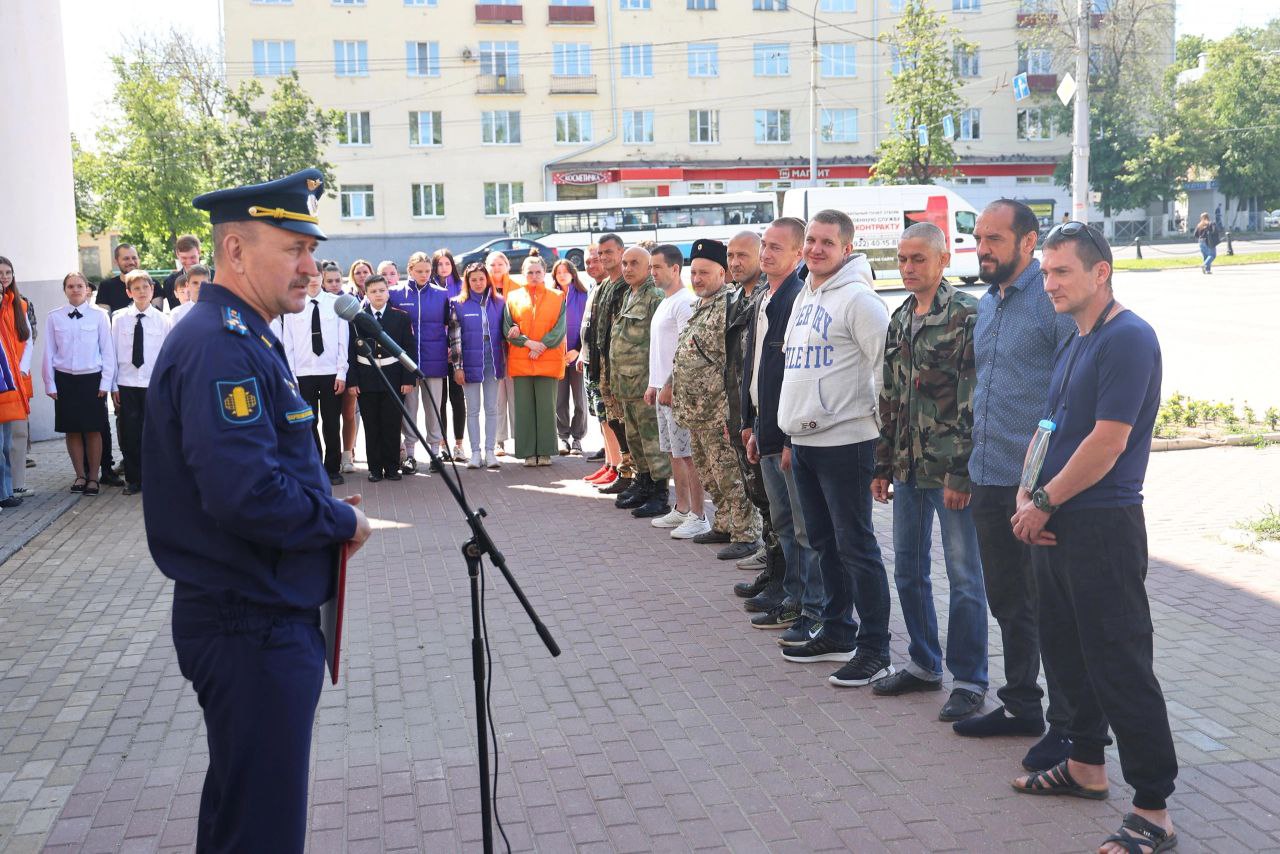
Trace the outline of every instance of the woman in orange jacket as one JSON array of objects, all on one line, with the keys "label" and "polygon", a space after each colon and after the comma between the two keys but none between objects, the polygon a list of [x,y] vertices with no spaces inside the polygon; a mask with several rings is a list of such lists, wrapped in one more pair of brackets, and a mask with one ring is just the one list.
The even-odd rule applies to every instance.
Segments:
[{"label": "woman in orange jacket", "polygon": [[30,345],[31,330],[28,320],[28,304],[18,291],[13,265],[7,258],[0,256],[0,355],[5,363],[0,369],[0,388],[6,389],[0,396],[0,507],[12,507],[21,504],[22,496],[15,494],[14,474],[19,473],[17,486],[25,493],[25,462],[32,387],[30,376]]},{"label": "woman in orange jacket", "polygon": [[526,466],[551,465],[551,456],[557,453],[555,406],[558,384],[565,372],[566,299],[563,293],[545,285],[546,271],[543,258],[531,254],[521,266],[526,285],[508,293],[503,318],[503,333],[508,343],[507,372],[512,377],[515,405],[514,431],[516,442],[515,455],[523,458]]}]

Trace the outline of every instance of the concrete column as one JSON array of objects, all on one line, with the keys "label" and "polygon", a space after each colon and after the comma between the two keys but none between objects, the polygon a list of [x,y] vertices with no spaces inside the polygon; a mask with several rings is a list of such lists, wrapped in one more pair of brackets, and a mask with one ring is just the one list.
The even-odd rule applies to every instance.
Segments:
[{"label": "concrete column", "polygon": [[53,402],[46,396],[39,370],[45,341],[44,316],[63,301],[60,282],[65,274],[78,268],[77,233],[75,217],[69,115],[60,4],[59,0],[3,0],[0,4],[0,33],[4,33],[4,47],[0,52],[0,120],[0,184],[5,196],[0,208],[0,254],[12,260],[20,292],[34,303],[37,316],[37,337],[32,369],[35,388],[31,425],[33,440],[53,437]]}]

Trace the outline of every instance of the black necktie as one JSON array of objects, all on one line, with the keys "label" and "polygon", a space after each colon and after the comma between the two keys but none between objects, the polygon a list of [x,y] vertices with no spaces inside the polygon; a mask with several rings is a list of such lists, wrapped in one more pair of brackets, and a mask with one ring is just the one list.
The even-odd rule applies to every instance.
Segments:
[{"label": "black necktie", "polygon": [[144,353],[144,332],[142,323],[145,316],[143,313],[138,313],[133,336],[132,351],[132,363],[135,368],[139,368],[143,365],[145,360]]},{"label": "black necktie", "polygon": [[376,311],[375,314],[375,319],[380,322],[381,318],[381,311]]},{"label": "black necktie", "polygon": [[78,319],[82,317],[81,313],[77,309],[73,309],[68,316],[73,319]]},{"label": "black necktie", "polygon": [[311,317],[311,344],[314,355],[321,355],[324,351],[324,345],[319,314],[319,305],[317,299],[312,299],[313,310]]}]

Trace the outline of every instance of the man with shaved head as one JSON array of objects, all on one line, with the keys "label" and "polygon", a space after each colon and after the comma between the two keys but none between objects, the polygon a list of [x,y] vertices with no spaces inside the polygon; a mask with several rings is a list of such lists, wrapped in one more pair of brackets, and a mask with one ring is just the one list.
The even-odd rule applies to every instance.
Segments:
[{"label": "man with shaved head", "polygon": [[950,259],[946,236],[935,224],[915,223],[903,232],[897,252],[898,265],[908,297],[892,315],[886,339],[882,389],[879,396],[880,437],[876,445],[871,495],[880,503],[888,502],[892,483],[895,580],[909,637],[909,661],[902,670],[873,684],[873,694],[887,696],[941,689],[943,660],[931,587],[930,547],[935,514],[941,527],[944,559],[951,589],[945,662],[953,677],[953,691],[938,715],[941,721],[957,721],[981,709],[988,684],[986,602],[976,534],[969,508],[971,490],[968,469],[972,438],[972,399],[975,380],[974,341],[977,301],[942,278]]},{"label": "man with shaved head", "polygon": [[655,283],[650,271],[650,252],[634,245],[621,255],[622,298],[611,329],[607,367],[608,390],[622,410],[626,439],[636,473],[633,484],[615,498],[615,508],[632,510],[638,518],[658,517],[670,513],[668,480],[671,476],[671,458],[660,448],[656,410],[644,400],[648,388],[651,321],[666,295]]}]

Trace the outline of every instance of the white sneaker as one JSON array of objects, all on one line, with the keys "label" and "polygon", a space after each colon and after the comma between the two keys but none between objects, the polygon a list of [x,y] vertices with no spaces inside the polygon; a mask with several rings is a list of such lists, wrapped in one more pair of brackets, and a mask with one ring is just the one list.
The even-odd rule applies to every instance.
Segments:
[{"label": "white sneaker", "polygon": [[353,473],[355,470],[353,459],[353,453],[344,451],[341,456],[340,472],[345,473]]},{"label": "white sneaker", "polygon": [[478,469],[482,467],[482,456],[479,450],[473,451],[466,465],[466,468],[471,469]]},{"label": "white sneaker", "polygon": [[485,466],[489,469],[496,469],[500,468],[500,464],[492,451],[485,454]]},{"label": "white sneaker", "polygon": [[537,456],[531,456],[523,459],[523,463],[522,464],[526,467],[535,467],[539,465],[538,458]]},{"label": "white sneaker", "polygon": [[672,509],[669,513],[651,520],[651,525],[656,528],[672,529],[677,528],[688,519],[693,518],[691,514],[677,509]]},{"label": "white sneaker", "polygon": [[767,561],[766,550],[763,546],[751,555],[736,562],[737,567],[744,570],[757,570],[765,568]]},{"label": "white sneaker", "polygon": [[708,532],[712,529],[711,523],[704,517],[696,517],[689,514],[688,518],[671,532],[670,536],[675,539],[690,539],[701,534]]}]

